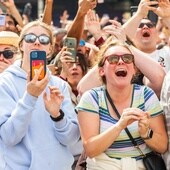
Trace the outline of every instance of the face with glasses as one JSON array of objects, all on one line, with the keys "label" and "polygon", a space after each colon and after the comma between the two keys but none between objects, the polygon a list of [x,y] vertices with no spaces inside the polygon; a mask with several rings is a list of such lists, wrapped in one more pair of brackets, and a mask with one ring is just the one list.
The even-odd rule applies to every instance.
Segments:
[{"label": "face with glasses", "polygon": [[40,25],[36,26],[33,26],[29,28],[26,29],[26,31],[22,32],[21,36],[22,38],[20,44],[20,51],[21,51],[23,55],[23,60],[26,62],[24,63],[29,63],[30,61],[30,52],[36,50],[42,50],[46,52],[47,56],[47,58],[50,57],[53,48],[52,47],[52,39],[51,39],[49,30]]},{"label": "face with glasses", "polygon": [[145,52],[145,49],[148,48],[150,49],[151,47],[155,47],[158,40],[158,35],[159,35],[156,29],[155,24],[150,21],[151,20],[146,19],[142,19],[141,22],[138,27],[137,31],[135,35],[134,42],[137,47],[138,48],[143,51]]},{"label": "face with glasses", "polygon": [[15,57],[16,51],[15,47],[8,45],[0,45],[0,73],[2,72],[7,68],[15,61]]},{"label": "face with glasses", "polygon": [[141,22],[138,28],[143,28],[145,26],[149,28],[154,28],[155,26],[155,24],[151,22]]},{"label": "face with glasses", "polygon": [[131,53],[126,47],[118,45],[114,45],[116,46],[111,46],[111,47],[107,49],[103,56],[104,56],[102,67],[99,68],[99,70],[100,76],[104,76],[106,78],[106,82],[109,83],[109,81],[112,85],[114,81],[117,85],[121,83],[121,85],[126,85],[130,83],[134,74],[135,74],[134,57]]}]

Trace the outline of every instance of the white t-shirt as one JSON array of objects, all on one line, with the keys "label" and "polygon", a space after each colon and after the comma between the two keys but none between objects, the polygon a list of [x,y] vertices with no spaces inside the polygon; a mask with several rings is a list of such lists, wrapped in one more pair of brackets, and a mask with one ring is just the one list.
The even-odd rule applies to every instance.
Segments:
[{"label": "white t-shirt", "polygon": [[158,50],[158,49],[148,55],[151,57],[156,61],[158,61],[161,65],[162,66],[164,67],[166,72],[170,71],[170,47],[168,46],[164,46],[164,47]]}]

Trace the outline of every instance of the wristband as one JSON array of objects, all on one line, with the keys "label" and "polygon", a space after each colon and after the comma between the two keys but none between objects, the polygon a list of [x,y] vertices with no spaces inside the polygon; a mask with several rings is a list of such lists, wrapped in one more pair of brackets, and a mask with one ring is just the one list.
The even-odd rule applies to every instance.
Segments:
[{"label": "wristband", "polygon": [[142,137],[143,140],[151,139],[153,135],[153,133],[152,129],[149,129],[146,137]]},{"label": "wristband", "polygon": [[64,117],[64,113],[61,109],[59,110],[60,114],[59,116],[55,118],[50,115],[50,117],[53,121],[57,122],[63,119]]}]

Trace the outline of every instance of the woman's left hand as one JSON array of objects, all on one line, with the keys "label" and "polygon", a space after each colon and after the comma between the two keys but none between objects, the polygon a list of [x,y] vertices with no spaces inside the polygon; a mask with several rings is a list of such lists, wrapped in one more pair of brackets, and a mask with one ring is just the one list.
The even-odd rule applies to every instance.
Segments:
[{"label": "woman's left hand", "polygon": [[141,137],[146,137],[148,132],[148,130],[150,126],[150,121],[149,117],[150,119],[150,114],[148,112],[144,112],[143,116],[141,118],[138,123],[139,132]]},{"label": "woman's left hand", "polygon": [[46,109],[50,114],[53,118],[54,116],[54,118],[59,116],[61,114],[59,113],[60,107],[64,98],[64,96],[63,96],[58,88],[54,86],[49,86],[49,89],[50,93],[48,97],[46,91],[43,96]]}]

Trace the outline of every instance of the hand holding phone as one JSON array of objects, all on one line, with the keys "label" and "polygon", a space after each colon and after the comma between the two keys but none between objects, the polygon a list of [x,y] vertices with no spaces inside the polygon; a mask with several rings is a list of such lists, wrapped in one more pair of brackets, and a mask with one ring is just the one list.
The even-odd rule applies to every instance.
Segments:
[{"label": "hand holding phone", "polygon": [[70,37],[66,37],[64,40],[63,45],[67,47],[67,49],[65,49],[71,53],[71,57],[75,60],[73,61],[76,61],[76,54],[77,42],[76,38]]},{"label": "hand holding phone", "polygon": [[45,76],[46,72],[46,52],[44,51],[32,51],[30,54],[30,71],[31,69],[30,77],[31,81],[33,79],[36,73],[40,68],[42,69],[40,74],[38,80],[42,80]]}]

